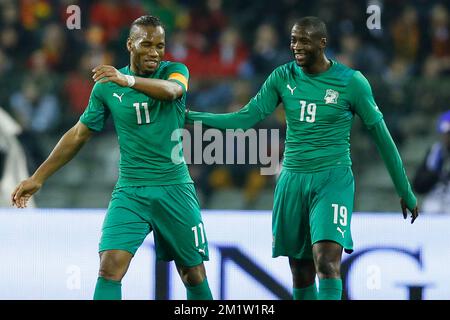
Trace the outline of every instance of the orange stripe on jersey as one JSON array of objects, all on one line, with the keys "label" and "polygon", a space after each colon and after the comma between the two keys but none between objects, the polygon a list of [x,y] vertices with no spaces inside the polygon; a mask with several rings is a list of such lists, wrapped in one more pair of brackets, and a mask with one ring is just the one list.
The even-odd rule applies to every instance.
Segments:
[{"label": "orange stripe on jersey", "polygon": [[169,75],[168,80],[172,79],[180,81],[185,87],[187,92],[188,88],[188,81],[185,76],[179,73],[173,73]]}]

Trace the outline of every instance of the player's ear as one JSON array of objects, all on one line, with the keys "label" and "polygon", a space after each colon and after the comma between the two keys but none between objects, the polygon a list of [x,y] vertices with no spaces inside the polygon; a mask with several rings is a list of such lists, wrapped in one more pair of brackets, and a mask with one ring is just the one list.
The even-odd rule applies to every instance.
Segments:
[{"label": "player's ear", "polygon": [[320,41],[320,47],[323,49],[325,49],[327,44],[327,38],[321,38]]},{"label": "player's ear", "polygon": [[132,44],[132,40],[129,36],[126,43],[126,44],[128,52],[131,52]]}]

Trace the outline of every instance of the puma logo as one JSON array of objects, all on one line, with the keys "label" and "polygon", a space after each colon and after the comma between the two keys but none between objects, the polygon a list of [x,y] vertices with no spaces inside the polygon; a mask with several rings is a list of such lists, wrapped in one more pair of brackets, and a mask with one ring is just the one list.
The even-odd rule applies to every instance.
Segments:
[{"label": "puma logo", "polygon": [[122,102],[122,97],[124,94],[123,92],[122,95],[119,96],[117,93],[113,93],[113,96],[119,99],[120,102]]},{"label": "puma logo", "polygon": [[200,248],[198,249],[199,253],[200,253],[204,255],[207,254],[204,252],[206,251]]},{"label": "puma logo", "polygon": [[290,84],[287,84],[287,88],[291,91],[291,95],[293,95],[294,91],[296,88],[297,87],[291,88]]},{"label": "puma logo", "polygon": [[343,230],[339,227],[337,227],[337,232],[338,230],[341,234],[344,239],[344,234],[346,230]]}]

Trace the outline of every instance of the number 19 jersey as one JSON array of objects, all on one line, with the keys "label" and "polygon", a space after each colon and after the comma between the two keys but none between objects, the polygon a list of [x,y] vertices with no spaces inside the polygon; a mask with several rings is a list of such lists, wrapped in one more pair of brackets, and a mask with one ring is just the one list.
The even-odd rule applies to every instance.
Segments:
[{"label": "number 19 jersey", "polygon": [[360,116],[365,126],[369,128],[383,118],[382,114],[375,103],[369,83],[361,73],[333,60],[331,67],[325,72],[318,74],[307,74],[294,61],[279,67],[269,76],[258,93],[249,103],[247,107],[258,109],[262,118],[270,115],[279,103],[283,102],[286,115],[287,127],[283,167],[299,172],[310,172],[322,170],[326,168],[351,166],[350,151],[350,133],[355,112]]}]

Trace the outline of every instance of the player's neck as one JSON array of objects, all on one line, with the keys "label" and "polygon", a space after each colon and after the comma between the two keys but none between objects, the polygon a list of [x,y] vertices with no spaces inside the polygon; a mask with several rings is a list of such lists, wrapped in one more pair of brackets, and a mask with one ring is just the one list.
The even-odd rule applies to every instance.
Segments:
[{"label": "player's neck", "polygon": [[151,75],[151,73],[146,73],[139,70],[138,67],[131,62],[130,63],[129,68],[132,73],[137,76],[139,76],[146,77]]},{"label": "player's neck", "polygon": [[312,65],[308,67],[303,67],[302,69],[305,73],[312,74],[317,74],[322,73],[326,71],[331,67],[332,63],[325,55],[322,55],[318,61]]}]

